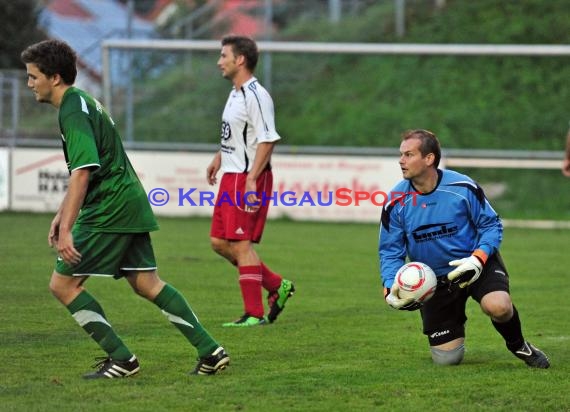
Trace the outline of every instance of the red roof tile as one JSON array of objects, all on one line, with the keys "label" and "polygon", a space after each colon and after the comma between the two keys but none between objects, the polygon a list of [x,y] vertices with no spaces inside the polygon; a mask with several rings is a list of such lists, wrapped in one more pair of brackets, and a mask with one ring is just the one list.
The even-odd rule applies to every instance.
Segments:
[{"label": "red roof tile", "polygon": [[82,19],[88,19],[92,18],[89,12],[84,9],[78,4],[73,1],[75,0],[54,0],[49,3],[48,8],[52,11],[62,16],[79,18]]}]

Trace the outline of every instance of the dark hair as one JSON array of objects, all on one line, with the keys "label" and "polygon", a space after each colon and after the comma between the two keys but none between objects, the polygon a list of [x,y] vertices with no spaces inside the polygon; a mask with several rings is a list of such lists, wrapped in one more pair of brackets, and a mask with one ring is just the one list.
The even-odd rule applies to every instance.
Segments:
[{"label": "dark hair", "polygon": [[420,150],[422,157],[424,157],[431,153],[433,153],[435,157],[434,163],[434,167],[437,168],[440,162],[441,156],[441,147],[439,141],[435,135],[435,134],[427,130],[421,129],[416,129],[412,130],[408,130],[402,134],[402,142],[409,139],[416,138],[421,141]]},{"label": "dark hair", "polygon": [[230,45],[235,56],[241,55],[245,57],[247,69],[253,73],[256,67],[258,61],[259,53],[257,46],[254,40],[249,37],[244,36],[232,35],[228,35],[223,38],[221,42],[222,46]]},{"label": "dark hair", "polygon": [[65,84],[70,85],[74,83],[77,75],[77,70],[76,66],[77,58],[75,51],[65,42],[57,40],[46,40],[27,47],[21,54],[21,59],[24,64],[34,64],[38,67],[39,71],[47,76],[53,76],[58,73]]}]

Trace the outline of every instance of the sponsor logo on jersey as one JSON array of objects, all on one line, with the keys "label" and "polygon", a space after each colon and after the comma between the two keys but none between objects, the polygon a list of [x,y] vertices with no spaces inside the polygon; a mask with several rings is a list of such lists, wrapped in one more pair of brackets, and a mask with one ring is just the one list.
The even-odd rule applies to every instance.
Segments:
[{"label": "sponsor logo on jersey", "polygon": [[429,206],[433,206],[437,204],[437,202],[431,202],[425,203],[425,202],[421,204],[422,209],[423,208],[427,208]]},{"label": "sponsor logo on jersey", "polygon": [[232,137],[231,134],[231,129],[229,123],[225,121],[222,121],[221,130],[221,137],[222,141],[226,141],[230,139]]},{"label": "sponsor logo on jersey", "polygon": [[447,237],[451,237],[456,235],[458,231],[458,227],[455,225],[454,227],[452,222],[448,222],[446,223],[439,223],[427,225],[423,225],[415,229],[412,233],[414,239],[417,243],[434,240]]},{"label": "sponsor logo on jersey", "polygon": [[244,234],[244,232],[242,228],[240,226],[235,232],[235,234],[242,235]]},{"label": "sponsor logo on jersey", "polygon": [[225,153],[232,154],[237,149],[233,146],[229,146],[222,143],[221,146],[221,151]]},{"label": "sponsor logo on jersey", "polygon": [[443,336],[449,334],[450,334],[450,330],[444,330],[442,331],[438,331],[433,333],[429,335],[430,338],[434,338]]}]

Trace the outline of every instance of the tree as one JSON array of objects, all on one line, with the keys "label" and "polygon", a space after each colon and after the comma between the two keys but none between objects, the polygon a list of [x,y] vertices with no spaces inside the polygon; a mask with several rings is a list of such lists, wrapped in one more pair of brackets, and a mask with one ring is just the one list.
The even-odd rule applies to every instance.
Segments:
[{"label": "tree", "polygon": [[46,38],[45,34],[40,31],[37,24],[38,15],[37,0],[19,0],[17,1],[0,1],[0,69],[16,69],[22,67],[20,56],[21,51],[29,45]]}]

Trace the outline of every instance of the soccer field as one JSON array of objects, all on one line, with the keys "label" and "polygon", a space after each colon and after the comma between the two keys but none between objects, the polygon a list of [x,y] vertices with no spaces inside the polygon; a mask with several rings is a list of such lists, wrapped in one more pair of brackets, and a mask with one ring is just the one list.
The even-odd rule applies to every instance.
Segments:
[{"label": "soccer field", "polygon": [[199,377],[186,375],[195,365],[196,352],[154,306],[133,294],[125,281],[95,278],[86,283],[89,291],[100,301],[111,323],[141,361],[141,372],[132,378],[112,381],[86,381],[80,378],[103,353],[48,291],[48,283],[56,255],[47,245],[47,233],[52,215],[0,213],[0,240],[2,290],[0,304],[0,410],[5,411],[448,411],[570,411],[567,380],[570,375],[570,314],[566,305],[570,291],[570,230],[506,229],[502,252],[511,276],[511,291],[521,317],[526,338],[550,355],[552,366],[546,370],[531,370],[507,351],[502,340],[474,302],[469,302],[465,361],[458,367],[444,367],[432,365],[426,339],[421,333],[419,313],[393,311],[383,302],[377,266],[378,225],[269,221],[259,250],[266,264],[295,282],[297,291],[278,320],[270,326],[242,329],[222,329],[221,324],[242,315],[242,304],[235,270],[209,248],[209,219],[158,219],[162,229],[153,236],[160,276],[184,293],[201,321],[232,356],[231,366],[216,377]]}]

